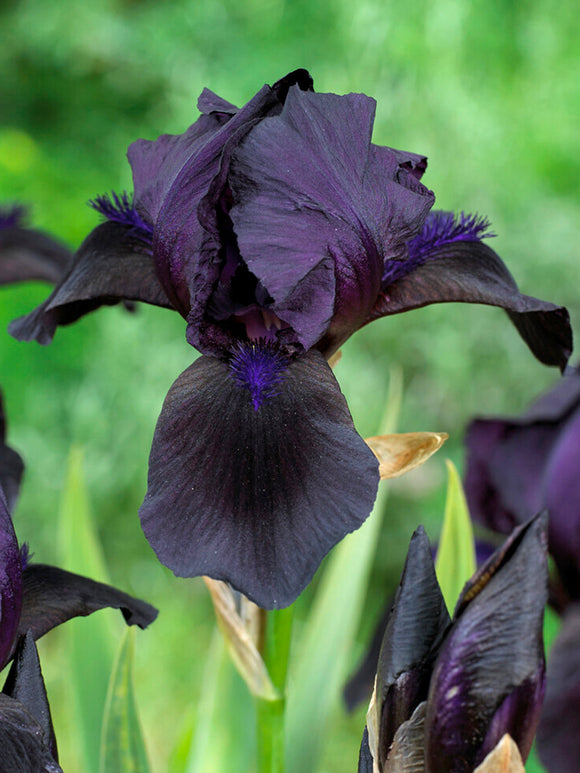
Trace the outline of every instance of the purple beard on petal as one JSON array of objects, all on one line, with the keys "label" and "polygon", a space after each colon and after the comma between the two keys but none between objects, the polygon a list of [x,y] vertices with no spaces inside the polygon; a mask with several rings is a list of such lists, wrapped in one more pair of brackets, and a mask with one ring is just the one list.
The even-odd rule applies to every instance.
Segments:
[{"label": "purple beard on petal", "polygon": [[9,228],[22,227],[22,221],[26,213],[26,208],[20,205],[11,205],[13,206],[0,207],[0,229]]},{"label": "purple beard on petal", "polygon": [[109,194],[101,195],[88,202],[90,206],[102,215],[109,221],[131,226],[134,230],[134,234],[149,243],[152,243],[153,235],[153,226],[144,220],[134,206],[130,196],[125,190],[120,196],[113,191]]},{"label": "purple beard on petal", "polygon": [[480,241],[485,238],[490,238],[496,235],[489,230],[490,224],[487,218],[474,214],[466,214],[462,212],[458,215],[452,212],[434,211],[428,215],[422,230],[417,236],[408,243],[408,256],[406,260],[387,260],[382,282],[384,288],[407,275],[426,262],[443,245],[460,241]]},{"label": "purple beard on petal", "polygon": [[289,359],[283,355],[276,345],[263,339],[257,341],[247,342],[241,342],[235,347],[234,352],[229,364],[231,374],[236,384],[250,392],[252,403],[256,412],[264,401],[276,394],[275,386],[283,379],[285,371],[289,363]]},{"label": "purple beard on petal", "polygon": [[29,562],[33,554],[31,554],[28,543],[24,542],[20,547],[19,553],[21,566],[23,572],[27,567]]}]

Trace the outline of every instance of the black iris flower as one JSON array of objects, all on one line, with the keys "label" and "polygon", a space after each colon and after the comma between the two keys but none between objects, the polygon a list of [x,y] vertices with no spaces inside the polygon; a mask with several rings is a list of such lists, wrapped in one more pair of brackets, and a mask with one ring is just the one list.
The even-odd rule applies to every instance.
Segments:
[{"label": "black iris flower", "polygon": [[148,490],[139,514],[145,534],[161,561],[179,576],[205,575],[227,581],[264,608],[288,606],[310,580],[325,554],[343,537],[360,526],[371,511],[379,482],[378,462],[355,429],[346,403],[327,360],[353,332],[375,319],[437,302],[457,301],[503,306],[535,355],[546,364],[564,367],[572,344],[566,310],[521,294],[501,259],[481,241],[490,229],[482,218],[431,211],[435,195],[420,182],[427,165],[424,157],[371,143],[376,102],[363,94],[314,93],[309,73],[298,69],[271,86],[264,86],[241,110],[205,89],[197,102],[202,116],[181,135],[163,135],[154,141],[138,140],[128,148],[135,193],[98,197],[92,204],[107,220],[93,230],[78,250],[72,267],[49,298],[31,314],[12,323],[11,333],[19,339],[49,343],[57,329],[101,305],[128,299],[175,309],[185,318],[187,341],[204,355],[179,376],[168,393],[155,431],[149,465]]}]

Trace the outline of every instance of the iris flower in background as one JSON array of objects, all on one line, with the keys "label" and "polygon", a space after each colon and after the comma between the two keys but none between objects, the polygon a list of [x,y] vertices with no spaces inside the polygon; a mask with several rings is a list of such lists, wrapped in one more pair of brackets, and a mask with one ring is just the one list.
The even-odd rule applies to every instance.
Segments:
[{"label": "iris flower in background", "polygon": [[58,766],[50,767],[50,762],[57,759],[56,745],[34,641],[58,625],[74,617],[87,615],[107,607],[120,609],[127,624],[145,628],[157,617],[157,611],[152,606],[115,588],[51,566],[29,562],[27,544],[19,547],[2,485],[8,482],[8,489],[16,495],[23,465],[7,467],[2,461],[17,453],[5,445],[3,436],[0,440],[0,469],[3,475],[0,490],[0,671],[14,656],[15,660],[0,698],[0,768],[7,771],[60,770]]},{"label": "iris flower in background", "polygon": [[580,708],[580,369],[576,367],[560,380],[553,389],[539,399],[521,416],[474,420],[469,426],[466,439],[468,453],[465,489],[472,517],[487,528],[504,533],[525,520],[533,510],[545,507],[549,513],[549,546],[557,571],[557,577],[551,578],[550,602],[562,616],[562,629],[551,651],[548,662],[546,698],[538,733],[538,753],[550,773],[576,773],[580,768],[580,737],[578,731]]},{"label": "iris flower in background", "polygon": [[325,554],[346,534],[360,526],[371,511],[379,479],[377,460],[355,430],[346,402],[326,361],[354,331],[377,318],[446,300],[503,306],[535,355],[546,364],[564,367],[572,345],[567,310],[521,294],[501,259],[481,241],[488,233],[488,222],[477,217],[430,211],[435,197],[420,181],[428,163],[424,157],[371,143],[375,101],[364,95],[314,94],[309,73],[298,69],[271,86],[264,86],[241,110],[205,89],[197,102],[202,115],[185,133],[131,144],[128,154],[133,173],[134,193],[97,198],[93,205],[107,219],[84,240],[66,277],[40,307],[10,326],[17,339],[49,343],[57,329],[101,305],[127,298],[177,310],[187,320],[186,339],[204,355],[179,376],[169,391],[157,424],[149,462],[148,490],[139,514],[145,534],[160,560],[180,576],[206,575],[227,581],[263,608],[288,606],[309,582]]},{"label": "iris flower in background", "polygon": [[516,743],[524,761],[529,753],[539,717],[544,688],[544,661],[542,625],[547,589],[546,519],[541,515],[515,531],[465,585],[451,620],[437,581],[428,540],[421,527],[413,535],[401,581],[385,633],[378,662],[375,690],[370,706],[360,756],[359,773],[386,773],[390,771],[421,773],[472,773],[508,734]]},{"label": "iris flower in background", "polygon": [[9,284],[29,280],[43,280],[56,284],[62,277],[66,268],[71,261],[73,253],[70,249],[41,230],[25,227],[26,209],[18,204],[11,206],[0,206],[0,285]]}]

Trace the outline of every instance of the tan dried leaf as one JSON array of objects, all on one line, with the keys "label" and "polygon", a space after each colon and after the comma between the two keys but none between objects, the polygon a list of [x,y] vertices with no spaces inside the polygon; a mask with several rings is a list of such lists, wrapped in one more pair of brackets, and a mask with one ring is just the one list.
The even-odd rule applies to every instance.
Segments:
[{"label": "tan dried leaf", "polygon": [[242,595],[237,604],[233,592],[227,583],[206,577],[202,577],[212,598],[217,621],[233,661],[252,694],[265,700],[276,700],[281,697],[272,682],[270,676],[258,649],[263,634],[265,612]]},{"label": "tan dried leaf", "polygon": [[373,761],[373,773],[380,773],[379,768],[379,754],[378,750],[380,719],[380,707],[377,701],[376,686],[376,677],[373,691],[366,716],[366,722],[368,734],[368,740],[369,748]]},{"label": "tan dried leaf", "polygon": [[502,738],[496,747],[489,753],[481,764],[475,769],[474,773],[525,773],[525,769],[517,746],[513,739],[506,733]]},{"label": "tan dried leaf", "polygon": [[417,706],[410,719],[400,725],[396,732],[383,769],[383,773],[425,773],[424,736],[425,730],[426,702],[424,701]]},{"label": "tan dried leaf", "polygon": [[366,438],[365,441],[379,461],[379,470],[381,479],[394,478],[402,475],[414,469],[422,464],[441,447],[448,437],[447,433],[435,432],[415,432],[383,435]]},{"label": "tan dried leaf", "polygon": [[331,368],[334,369],[342,357],[342,350],[338,349],[328,360],[328,363]]}]

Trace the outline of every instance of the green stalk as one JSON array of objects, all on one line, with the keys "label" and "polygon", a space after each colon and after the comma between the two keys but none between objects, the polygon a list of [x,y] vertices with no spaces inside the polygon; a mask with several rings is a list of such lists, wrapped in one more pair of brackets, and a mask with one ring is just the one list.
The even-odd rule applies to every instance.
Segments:
[{"label": "green stalk", "polygon": [[285,759],[284,755],[285,743],[284,723],[285,717],[285,688],[290,649],[293,615],[293,606],[267,613],[265,636],[261,653],[274,686],[279,693],[279,697],[272,701],[256,698],[258,773],[285,773]]}]

